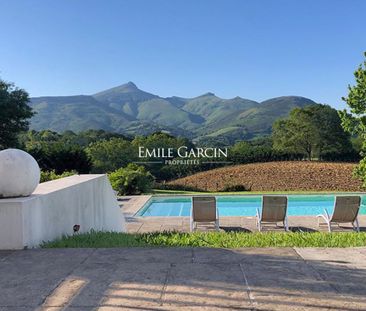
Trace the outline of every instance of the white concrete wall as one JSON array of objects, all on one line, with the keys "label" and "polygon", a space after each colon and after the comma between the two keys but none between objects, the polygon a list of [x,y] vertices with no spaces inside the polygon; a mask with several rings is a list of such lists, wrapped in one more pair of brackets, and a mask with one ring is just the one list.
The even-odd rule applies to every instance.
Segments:
[{"label": "white concrete wall", "polygon": [[76,175],[40,184],[31,196],[22,198],[0,199],[0,249],[22,249],[26,247],[36,247],[44,241],[50,241],[65,235],[73,235],[73,225],[79,224],[81,233],[93,229],[97,231],[113,231],[120,232],[125,231],[125,222],[112,188],[106,175]]}]

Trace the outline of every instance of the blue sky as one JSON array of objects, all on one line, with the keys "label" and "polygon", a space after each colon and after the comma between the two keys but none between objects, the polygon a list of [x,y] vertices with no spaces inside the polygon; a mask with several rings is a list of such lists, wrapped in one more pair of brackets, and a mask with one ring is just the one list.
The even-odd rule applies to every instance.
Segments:
[{"label": "blue sky", "polygon": [[94,1],[90,0],[36,1],[0,0],[0,28],[2,32],[0,44],[0,77],[26,89],[31,96],[89,94],[130,81],[135,82],[141,89],[163,96],[173,95],[191,97],[210,91],[223,98],[239,96],[259,101],[282,95],[300,95],[338,108],[345,107],[340,98],[347,94],[347,85],[354,82],[353,72],[363,60],[363,53],[366,49],[366,1],[362,0],[252,0],[168,0]]}]

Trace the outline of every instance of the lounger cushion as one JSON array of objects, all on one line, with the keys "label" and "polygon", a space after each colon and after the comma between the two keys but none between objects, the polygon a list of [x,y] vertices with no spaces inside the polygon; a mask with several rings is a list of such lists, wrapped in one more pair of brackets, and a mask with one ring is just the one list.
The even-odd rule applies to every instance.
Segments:
[{"label": "lounger cushion", "polygon": [[216,198],[214,197],[193,197],[192,200],[193,207],[192,210],[192,215],[193,221],[198,222],[209,222],[216,221]]},{"label": "lounger cushion", "polygon": [[287,197],[285,196],[263,196],[262,209],[262,216],[261,218],[262,222],[283,222],[286,216],[287,206]]},{"label": "lounger cushion", "polygon": [[336,199],[335,205],[334,212],[331,218],[331,221],[334,222],[344,223],[349,222],[353,222],[356,218],[358,214],[360,206],[361,200],[360,196],[337,196]]}]

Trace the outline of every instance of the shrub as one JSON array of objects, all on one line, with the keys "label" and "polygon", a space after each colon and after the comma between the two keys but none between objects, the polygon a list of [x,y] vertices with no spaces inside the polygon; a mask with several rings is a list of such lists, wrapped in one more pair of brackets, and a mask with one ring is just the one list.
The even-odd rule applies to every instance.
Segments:
[{"label": "shrub", "polygon": [[360,155],[357,151],[353,150],[352,150],[348,152],[330,152],[324,153],[320,155],[320,159],[323,161],[330,161],[349,162],[358,162],[361,160],[361,156]]},{"label": "shrub", "polygon": [[225,192],[234,192],[245,191],[249,191],[251,190],[246,187],[246,186],[239,184],[235,184],[237,185],[225,185],[224,188],[220,191]]},{"label": "shrub", "polygon": [[154,180],[153,176],[141,166],[137,166],[136,164],[129,164],[127,167],[118,169],[108,175],[112,186],[114,190],[118,192],[119,195],[129,195],[145,193],[150,191],[152,187]]},{"label": "shrub", "polygon": [[253,146],[248,142],[239,142],[231,148],[230,153],[229,160],[237,164],[243,164],[261,162],[280,161],[299,160],[303,160],[303,154],[299,153],[291,152],[286,152],[275,150],[270,146],[259,146],[255,145]]},{"label": "shrub", "polygon": [[45,182],[62,178],[70,176],[77,174],[77,172],[75,171],[66,171],[61,174],[56,174],[55,170],[50,170],[52,171],[41,171],[41,176],[40,183]]}]

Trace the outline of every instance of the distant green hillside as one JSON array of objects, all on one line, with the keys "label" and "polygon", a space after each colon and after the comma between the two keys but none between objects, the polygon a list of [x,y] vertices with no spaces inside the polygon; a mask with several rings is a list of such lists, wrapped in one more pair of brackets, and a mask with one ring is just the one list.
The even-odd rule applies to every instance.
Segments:
[{"label": "distant green hillside", "polygon": [[31,120],[31,128],[38,130],[47,129],[51,129],[60,132],[67,130],[77,131],[81,131],[89,129],[102,129],[112,131],[119,127],[123,128],[135,119],[122,112],[102,104],[96,100],[91,96],[85,96],[81,95],[79,96],[45,97],[31,98],[31,105],[37,113]]},{"label": "distant green hillside", "polygon": [[60,132],[67,130],[78,131],[90,129],[100,129],[133,135],[144,135],[152,132],[164,130],[176,135],[182,135],[198,141],[217,139],[227,143],[232,143],[238,140],[248,139],[269,134],[273,123],[278,118],[287,116],[294,107],[302,107],[315,103],[311,100],[303,97],[293,96],[287,96],[270,99],[261,103],[238,97],[230,99],[223,99],[210,92],[194,98],[169,97],[165,98],[140,90],[133,82],[128,83],[91,95],[38,97],[31,99],[31,105],[37,113],[31,120],[31,128],[36,130],[49,129]]}]

